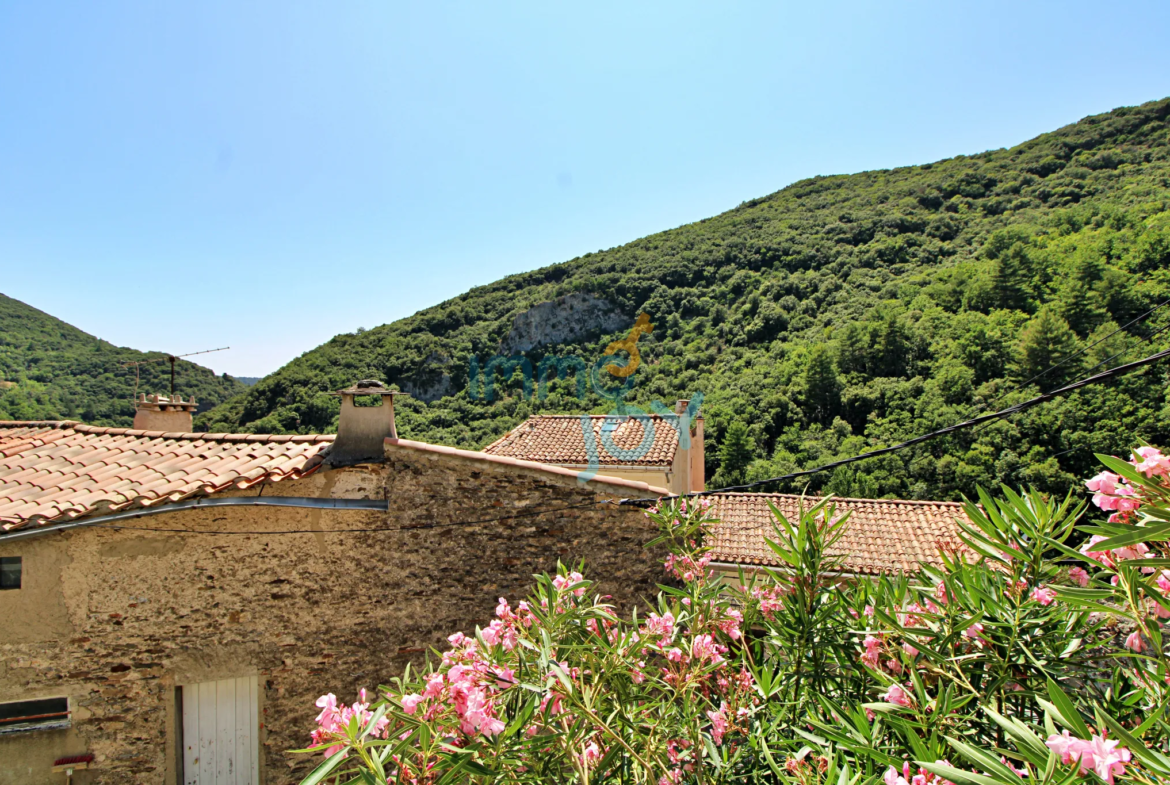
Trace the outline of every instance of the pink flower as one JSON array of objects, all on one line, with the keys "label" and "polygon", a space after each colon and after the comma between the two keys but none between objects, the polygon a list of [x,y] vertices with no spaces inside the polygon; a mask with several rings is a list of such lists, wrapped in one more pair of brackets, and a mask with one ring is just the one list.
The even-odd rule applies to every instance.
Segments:
[{"label": "pink flower", "polygon": [[941,583],[936,585],[933,593],[936,600],[941,604],[946,605],[949,601],[949,594],[945,583]]},{"label": "pink flower", "polygon": [[1145,648],[1140,632],[1134,630],[1126,639],[1125,646],[1136,653],[1141,653]]},{"label": "pink flower", "polygon": [[1125,771],[1125,764],[1131,760],[1131,754],[1127,749],[1123,748],[1118,749],[1119,740],[1107,740],[1101,736],[1093,736],[1089,742],[1082,742],[1085,746],[1081,754],[1081,760],[1082,772],[1086,766],[1093,768],[1097,775],[1106,781],[1109,785],[1113,785],[1115,775],[1123,775]]},{"label": "pink flower", "polygon": [[728,609],[726,619],[719,622],[717,626],[733,640],[739,640],[742,636],[740,626],[743,620],[742,613],[735,609]]},{"label": "pink flower", "polygon": [[963,632],[963,636],[973,640],[979,648],[982,648],[985,642],[981,635],[985,627],[980,623],[975,623],[967,627]]},{"label": "pink flower", "polygon": [[727,704],[723,703],[719,711],[707,711],[706,713],[712,724],[711,735],[716,745],[721,745],[723,737],[727,730],[728,726],[726,715]]},{"label": "pink flower", "polygon": [[588,743],[582,752],[578,757],[578,763],[582,768],[589,769],[595,766],[602,756],[600,747],[594,739]]},{"label": "pink flower", "polygon": [[912,703],[909,693],[900,685],[895,683],[890,686],[888,691],[880,697],[883,701],[904,707],[909,707]]},{"label": "pink flower", "polygon": [[1170,596],[1170,570],[1162,570],[1155,582],[1164,595]]},{"label": "pink flower", "polygon": [[873,669],[878,669],[880,665],[881,649],[881,640],[869,634],[864,640],[863,644],[865,648],[865,652],[862,656],[862,661],[869,667]]},{"label": "pink flower", "polygon": [[403,696],[400,702],[404,712],[409,715],[413,715],[415,712],[419,703],[423,700],[423,696],[414,693]]},{"label": "pink flower", "polygon": [[1017,775],[1021,777],[1028,777],[1028,772],[1026,766],[1023,768],[1016,768],[1011,761],[1004,756],[1001,756],[1001,762],[1003,764]]},{"label": "pink flower", "polygon": [[1069,765],[1080,756],[1080,745],[1084,743],[1079,739],[1070,735],[1069,731],[1065,730],[1061,735],[1050,735],[1045,743],[1050,750],[1059,756],[1063,764]]},{"label": "pink flower", "polygon": [[726,648],[716,643],[710,634],[704,634],[696,637],[693,642],[691,654],[694,659],[701,661],[710,660],[713,664],[717,664],[723,661],[722,655],[726,650]]},{"label": "pink flower", "polygon": [[1119,476],[1110,472],[1102,472],[1085,482],[1087,489],[1095,493],[1110,495],[1114,494],[1117,486],[1122,482]]},{"label": "pink flower", "polygon": [[1071,567],[1068,574],[1070,581],[1081,587],[1087,587],[1089,584],[1089,575],[1085,570],[1079,567]]},{"label": "pink flower", "polygon": [[1131,753],[1124,748],[1118,749],[1118,741],[1106,739],[1102,736],[1093,736],[1087,741],[1071,736],[1067,730],[1060,735],[1050,735],[1045,743],[1054,753],[1060,756],[1062,763],[1068,765],[1074,762],[1079,762],[1081,775],[1092,768],[1101,778],[1112,785],[1115,775],[1124,774],[1125,766],[1131,759]]},{"label": "pink flower", "polygon": [[904,643],[902,647],[907,654],[912,657],[916,657],[919,653],[917,649],[909,643]]},{"label": "pink flower", "polygon": [[665,653],[666,658],[672,662],[680,662],[683,658],[683,653],[681,649],[677,647],[673,647],[668,650]]},{"label": "pink flower", "polygon": [[1048,587],[1037,587],[1032,590],[1030,597],[1033,600],[1044,606],[1049,606],[1056,600],[1056,592],[1052,589]]},{"label": "pink flower", "polygon": [[1156,476],[1165,476],[1170,470],[1170,460],[1155,447],[1143,446],[1134,450],[1135,460],[1131,461],[1137,470],[1149,478]]},{"label": "pink flower", "polygon": [[675,768],[662,776],[658,782],[658,785],[679,785],[682,777],[682,772],[680,768]]},{"label": "pink flower", "polygon": [[[911,783],[892,766],[890,766],[885,774],[883,778],[885,785],[911,785]],[[904,768],[908,769],[908,764]]]},{"label": "pink flower", "polygon": [[875,718],[875,714],[872,710],[867,707],[863,707],[866,716],[868,720],[872,722]]}]

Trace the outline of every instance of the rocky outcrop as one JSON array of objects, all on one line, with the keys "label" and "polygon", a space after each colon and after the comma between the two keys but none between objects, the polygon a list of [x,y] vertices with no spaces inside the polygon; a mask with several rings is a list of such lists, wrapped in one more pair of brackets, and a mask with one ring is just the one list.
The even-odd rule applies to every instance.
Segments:
[{"label": "rocky outcrop", "polygon": [[540,303],[515,316],[512,328],[501,342],[498,352],[502,355],[510,355],[528,351],[541,345],[570,342],[595,334],[609,333],[629,326],[629,319],[620,313],[613,303],[589,293],[574,292],[551,301]]}]

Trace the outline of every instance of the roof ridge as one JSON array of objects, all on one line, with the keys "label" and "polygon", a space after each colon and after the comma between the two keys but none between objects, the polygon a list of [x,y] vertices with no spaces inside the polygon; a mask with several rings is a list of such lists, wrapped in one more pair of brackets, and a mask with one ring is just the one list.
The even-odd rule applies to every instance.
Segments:
[{"label": "roof ridge", "polygon": [[657,418],[678,417],[678,413],[671,413],[663,414],[651,412],[647,413],[638,412],[633,414],[542,414],[530,415],[525,422],[535,419],[569,419],[578,420],[582,417],[588,417],[594,419],[614,417],[644,417]]},{"label": "roof ridge", "polygon": [[286,442],[332,442],[336,439],[336,434],[259,434],[218,432],[212,433],[190,432],[170,432],[106,426],[94,426],[72,420],[52,420],[16,421],[0,420],[0,428],[24,428],[39,427],[57,429],[68,429],[83,433],[99,435],[115,435],[175,440],[232,441],[281,443]]},{"label": "roof ridge", "polygon": [[69,420],[34,420],[28,421],[10,420],[0,420],[0,428],[18,428],[41,427],[60,429],[81,424],[77,421]]},{"label": "roof ridge", "polygon": [[[846,502],[886,503],[901,505],[944,505],[962,507],[962,502],[938,500],[873,499],[869,498],[846,497],[832,496],[832,500]],[[801,494],[756,492],[722,492],[716,491],[706,493],[706,497],[764,497],[773,498],[777,497],[798,499],[803,498],[819,501],[826,496],[806,496]]]}]

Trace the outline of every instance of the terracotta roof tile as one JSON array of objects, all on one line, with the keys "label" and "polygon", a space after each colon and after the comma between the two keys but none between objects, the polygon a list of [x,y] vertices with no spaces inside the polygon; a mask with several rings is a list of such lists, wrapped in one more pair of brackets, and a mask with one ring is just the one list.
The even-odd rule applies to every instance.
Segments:
[{"label": "terracotta roof tile", "polygon": [[[591,464],[586,442],[587,431],[582,425],[582,417],[589,423],[597,464],[605,466],[632,465],[668,467],[672,465],[678,444],[677,417],[653,415],[619,418],[615,415],[536,415],[484,449],[485,453],[550,464],[585,466]],[[652,434],[646,433],[647,421]],[[603,430],[603,425],[607,420],[611,423]],[[646,450],[640,449],[646,441]]]},{"label": "terracotta roof tile", "polygon": [[[851,513],[846,531],[834,551],[845,556],[842,568],[849,573],[874,574],[915,571],[919,563],[939,565],[938,544],[958,542],[956,519],[964,516],[961,505],[955,502],[851,499],[833,499],[836,515]],[[713,527],[711,541],[713,558],[718,561],[748,565],[780,566],[780,562],[768,547],[766,539],[774,538],[769,500],[791,521],[797,517],[801,496],[783,494],[716,493],[711,495],[711,513],[721,521]],[[805,499],[806,509],[818,499]]]},{"label": "terracotta roof tile", "polygon": [[155,504],[257,483],[306,476],[320,467],[319,453],[335,439],[332,435],[285,436],[173,433],[89,426],[69,421],[0,422],[0,533],[27,525],[74,518],[99,510],[112,510]]}]

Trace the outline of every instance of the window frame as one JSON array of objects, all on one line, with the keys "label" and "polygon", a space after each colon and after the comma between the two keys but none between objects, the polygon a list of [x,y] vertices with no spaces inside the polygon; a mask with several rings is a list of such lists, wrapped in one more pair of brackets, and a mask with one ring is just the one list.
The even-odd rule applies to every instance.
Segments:
[{"label": "window frame", "polygon": [[[20,590],[23,586],[23,560],[22,556],[5,556],[0,558],[0,591]],[[9,571],[13,563],[15,563],[16,580],[15,585],[7,585],[4,581],[4,577]]]},{"label": "window frame", "polygon": [[[71,728],[72,706],[68,696],[53,696],[12,701],[0,701],[0,715],[6,707],[29,706],[22,711],[31,713],[17,714],[6,719],[0,719],[0,736],[19,733]],[[58,701],[64,702],[64,711],[45,711],[57,707],[46,705]],[[22,722],[14,722],[14,720],[26,720]]]}]

